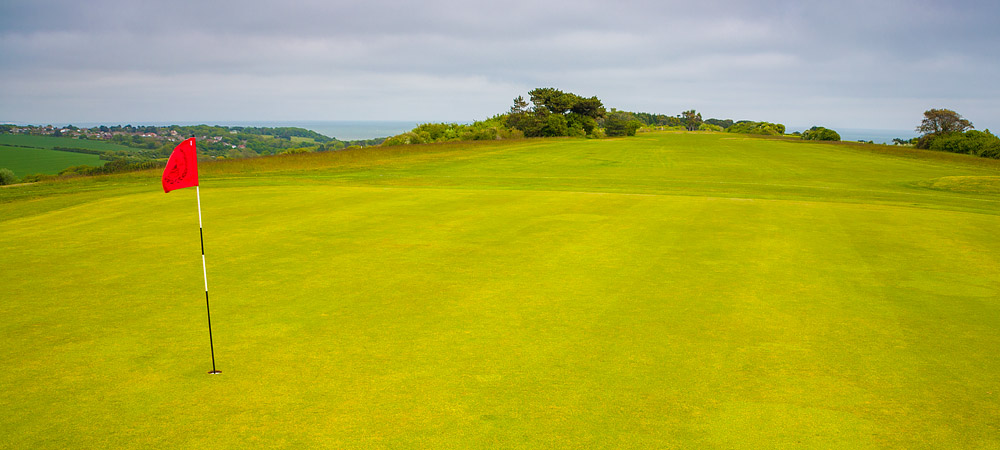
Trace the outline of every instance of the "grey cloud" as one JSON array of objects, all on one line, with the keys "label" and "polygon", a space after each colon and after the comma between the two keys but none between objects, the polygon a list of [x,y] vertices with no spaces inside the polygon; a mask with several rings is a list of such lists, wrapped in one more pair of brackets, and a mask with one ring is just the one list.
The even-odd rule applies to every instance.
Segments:
[{"label": "grey cloud", "polygon": [[996,104],[975,99],[999,97],[993,81],[1000,73],[996,44],[1000,35],[992,23],[1000,7],[980,0],[940,4],[927,1],[705,1],[545,2],[397,1],[91,1],[43,0],[0,4],[0,119],[51,120],[96,115],[135,114],[154,121],[186,110],[162,106],[212,100],[200,110],[221,120],[286,118],[473,120],[504,110],[510,98],[536,86],[549,85],[603,98],[608,105],[625,109],[672,113],[689,108],[717,108],[714,115],[773,120],[809,117],[853,126],[866,113],[888,128],[910,123],[908,108],[968,106],[989,122],[1000,119]]}]

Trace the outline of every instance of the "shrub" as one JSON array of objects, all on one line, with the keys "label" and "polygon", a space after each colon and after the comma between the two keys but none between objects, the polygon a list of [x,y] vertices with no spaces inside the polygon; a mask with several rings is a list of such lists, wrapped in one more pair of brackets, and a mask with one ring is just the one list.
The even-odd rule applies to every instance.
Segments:
[{"label": "shrub", "polygon": [[841,137],[836,131],[822,127],[814,126],[801,134],[801,139],[806,140],[833,141],[840,141]]},{"label": "shrub", "polygon": [[10,169],[4,168],[0,168],[0,185],[6,185],[15,184],[18,180],[14,173]]},{"label": "shrub", "polygon": [[783,135],[785,131],[785,126],[782,124],[764,122],[740,121],[727,128],[726,131],[732,133],[754,134],[763,135]]},{"label": "shrub", "polygon": [[934,150],[968,154],[978,156],[1000,159],[1000,139],[987,130],[983,131],[970,130],[965,132],[957,132],[940,135],[929,135],[922,137],[922,141],[926,138],[925,142],[929,149]]}]

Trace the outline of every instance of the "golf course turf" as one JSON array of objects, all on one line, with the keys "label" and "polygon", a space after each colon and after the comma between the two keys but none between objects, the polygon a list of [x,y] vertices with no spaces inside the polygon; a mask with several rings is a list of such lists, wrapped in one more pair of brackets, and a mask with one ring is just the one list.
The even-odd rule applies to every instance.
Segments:
[{"label": "golf course turf", "polygon": [[0,188],[0,409],[0,448],[1000,448],[1000,161],[872,145],[810,143],[718,133],[651,133],[623,139],[549,139],[379,148],[201,163],[201,198],[216,361],[222,375],[211,375],[194,189],[162,193],[156,171]]}]

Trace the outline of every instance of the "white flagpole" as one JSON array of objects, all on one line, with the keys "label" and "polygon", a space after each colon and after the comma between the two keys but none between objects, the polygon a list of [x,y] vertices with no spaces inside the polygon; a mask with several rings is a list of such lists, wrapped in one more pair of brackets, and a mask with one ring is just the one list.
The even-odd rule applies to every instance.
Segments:
[{"label": "white flagpole", "polygon": [[205,260],[204,244],[202,218],[200,203],[200,186],[195,186],[197,199],[199,223],[199,231],[201,242],[201,246],[203,269],[204,282],[205,286],[206,308],[208,318],[208,322],[210,342],[210,347],[212,358],[212,370],[209,374],[218,374],[222,372],[216,369],[214,354],[214,346],[211,327],[211,322],[208,291],[207,274],[207,268]]}]

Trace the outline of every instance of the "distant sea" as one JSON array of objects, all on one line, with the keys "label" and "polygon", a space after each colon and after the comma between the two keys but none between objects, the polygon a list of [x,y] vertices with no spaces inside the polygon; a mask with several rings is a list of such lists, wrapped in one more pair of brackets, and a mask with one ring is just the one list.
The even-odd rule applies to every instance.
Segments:
[{"label": "distant sea", "polygon": [[[918,137],[918,134],[913,130],[864,129],[844,128],[828,127],[838,132],[842,141],[847,141],[851,142],[858,141],[862,141],[866,142],[871,141],[877,144],[892,144],[893,138],[898,138],[908,140],[914,137]],[[803,131],[810,127],[788,127],[786,132]]]},{"label": "distant sea", "polygon": [[[426,122],[408,121],[193,121],[170,121],[166,122],[88,122],[71,123],[76,126],[86,128],[103,125],[111,126],[115,125],[152,126],[161,126],[178,125],[185,126],[205,124],[209,125],[255,127],[296,127],[308,129],[332,138],[344,141],[373,139],[394,136],[411,130],[419,124]],[[70,123],[52,123],[57,126],[66,126]]]}]

